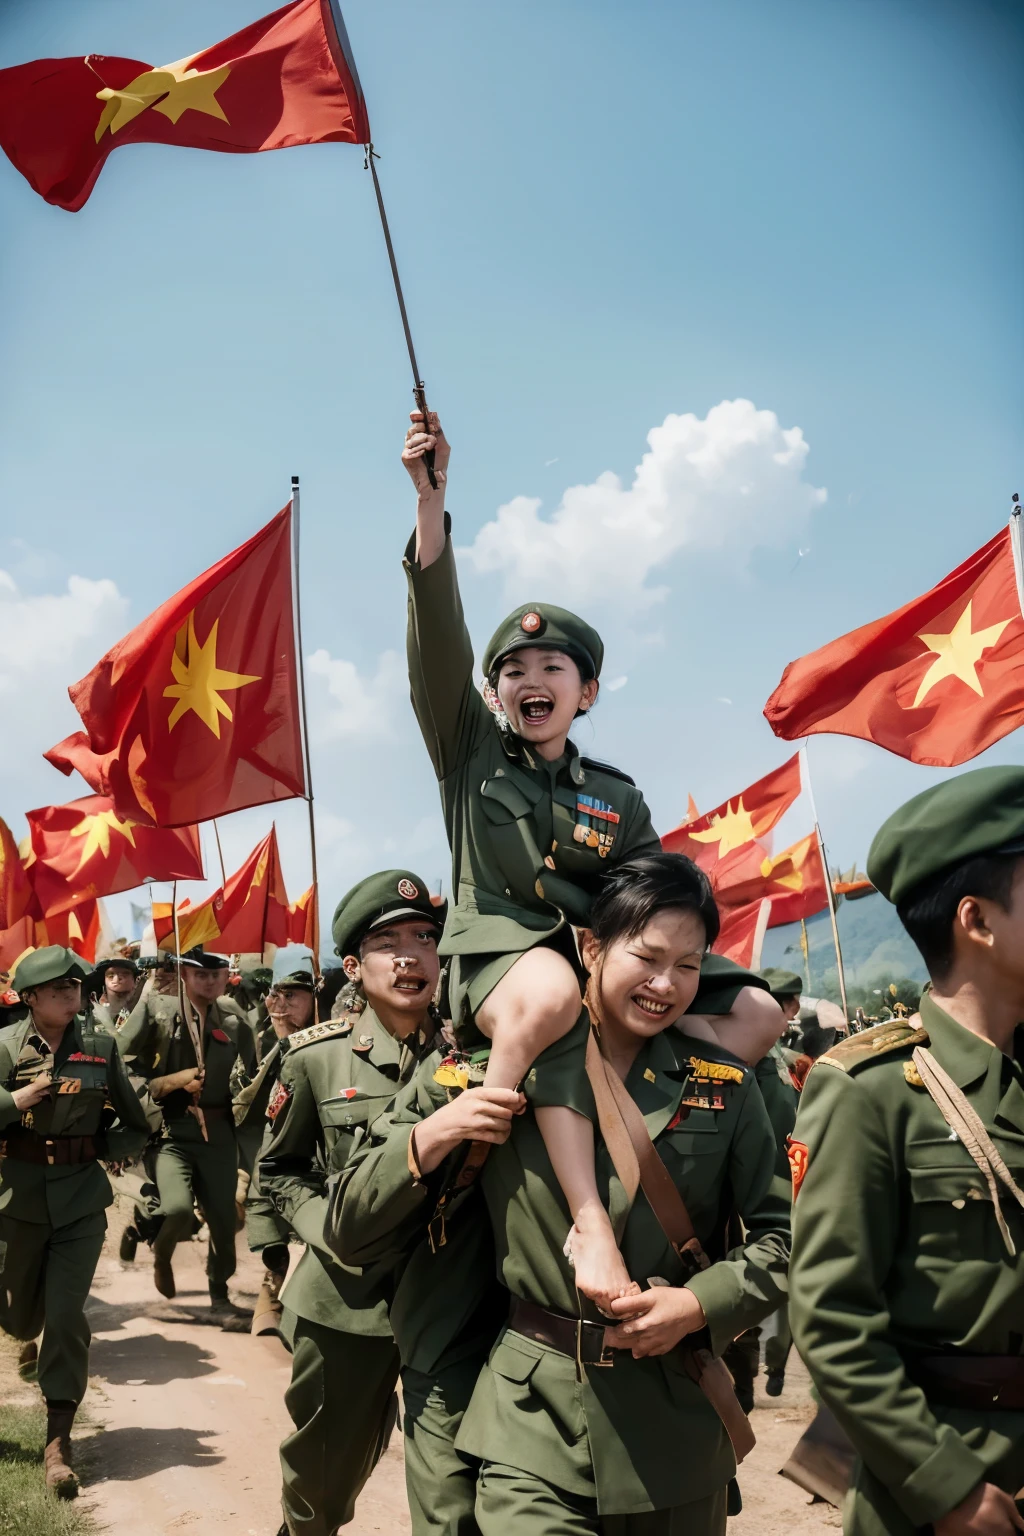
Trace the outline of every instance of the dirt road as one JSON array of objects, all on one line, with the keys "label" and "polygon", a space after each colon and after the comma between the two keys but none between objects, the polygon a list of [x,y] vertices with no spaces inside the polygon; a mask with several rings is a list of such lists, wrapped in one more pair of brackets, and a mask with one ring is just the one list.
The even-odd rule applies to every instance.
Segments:
[{"label": "dirt road", "polygon": [[[80,1441],[79,1459],[85,1482],[83,1494],[104,1530],[124,1536],[274,1536],[280,1523],[277,1445],[289,1425],[282,1398],[289,1376],[289,1358],[277,1341],[255,1340],[245,1334],[227,1334],[202,1322],[207,1303],[202,1240],[181,1246],[174,1262],[179,1295],[166,1303],[153,1289],[148,1250],[142,1247],[133,1266],[120,1263],[116,1244],[125,1216],[111,1211],[111,1233],[97,1275],[89,1310],[93,1329],[92,1378],[86,1405],[92,1424]],[[741,1472],[745,1512],[730,1523],[730,1536],[784,1536],[839,1529],[839,1518],[828,1506],[815,1504],[776,1473],[811,1414],[805,1374],[798,1364],[782,1399],[759,1398],[754,1421],[760,1442]],[[408,1533],[400,1437],[396,1436],[365,1491],[347,1536]],[[260,1270],[240,1246],[240,1268],[232,1289],[235,1299],[254,1298]]]}]

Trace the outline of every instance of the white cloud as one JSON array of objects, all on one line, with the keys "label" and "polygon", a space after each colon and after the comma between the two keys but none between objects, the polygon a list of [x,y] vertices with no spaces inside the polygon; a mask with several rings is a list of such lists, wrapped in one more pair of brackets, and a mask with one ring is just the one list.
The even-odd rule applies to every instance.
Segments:
[{"label": "white cloud", "polygon": [[407,702],[408,684],[404,659],[394,650],[385,651],[379,657],[375,673],[370,676],[362,676],[354,663],[346,659],[332,657],[328,651],[320,649],[307,658],[307,671],[310,676],[321,681],[321,698],[310,700],[311,735],[320,741],[346,741],[359,746],[395,739],[400,702]]},{"label": "white cloud", "polygon": [[541,500],[520,496],[499,508],[496,519],[484,526],[459,558],[479,575],[501,574],[510,601],[551,598],[570,605],[613,600],[617,609],[639,611],[665,598],[668,587],[646,585],[651,574],[685,547],[697,551],[727,550],[738,565],[755,546],[780,545],[802,531],[811,512],[825,502],[827,494],[802,478],[809,448],[799,427],[783,428],[772,410],[759,410],[746,399],[719,402],[702,420],[693,414],[671,415],[648,433],[648,448],[629,487],[608,470],[591,484],[569,487],[549,521],[540,517]]},{"label": "white cloud", "polygon": [[48,673],[58,672],[65,688],[94,664],[123,627],[129,604],[112,580],[71,576],[64,593],[23,595],[8,572],[0,570],[0,694],[9,695],[24,687],[31,695],[37,695],[39,681]]}]

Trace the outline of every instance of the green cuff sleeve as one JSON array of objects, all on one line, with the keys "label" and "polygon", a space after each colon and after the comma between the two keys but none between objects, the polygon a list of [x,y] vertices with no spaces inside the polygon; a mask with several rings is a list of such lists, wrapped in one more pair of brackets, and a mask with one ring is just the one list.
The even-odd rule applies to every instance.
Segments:
[{"label": "green cuff sleeve", "polygon": [[402,1246],[405,1224],[418,1213],[422,1214],[428,1191],[425,1183],[414,1179],[409,1162],[409,1143],[415,1125],[403,1124],[394,1128],[383,1143],[360,1163],[333,1193],[323,1237],[332,1251],[346,1265],[362,1266],[379,1261]]},{"label": "green cuff sleeve", "polygon": [[292,1206],[287,1219],[296,1235],[302,1242],[313,1248],[321,1255],[329,1259],[334,1257],[325,1245],[323,1234],[327,1203],[327,1195],[315,1195],[296,1206]]},{"label": "green cuff sleeve", "polygon": [[15,1105],[12,1093],[0,1086],[0,1130],[21,1120],[21,1112]]},{"label": "green cuff sleeve", "polygon": [[915,1527],[931,1525],[953,1509],[989,1476],[987,1466],[950,1425],[940,1423],[937,1427],[937,1444],[932,1452],[899,1487],[893,1487],[892,1493]]}]

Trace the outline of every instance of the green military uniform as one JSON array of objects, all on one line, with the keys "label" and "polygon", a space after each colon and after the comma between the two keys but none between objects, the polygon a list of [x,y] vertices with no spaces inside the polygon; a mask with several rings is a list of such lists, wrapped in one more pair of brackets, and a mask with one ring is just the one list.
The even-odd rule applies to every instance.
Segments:
[{"label": "green military uniform", "polygon": [[[43,1330],[37,1369],[40,1388],[49,1403],[80,1404],[87,1386],[90,1331],[84,1310],[106,1230],[105,1211],[114,1198],[100,1159],[126,1161],[140,1153],[148,1133],[146,1116],[122,1062],[116,1042],[80,1015],[69,1026],[53,1054],[29,1018],[0,1031],[0,1136],[4,1155],[0,1164],[0,1327],[20,1340],[32,1340]],[[29,954],[19,965],[14,984],[24,990],[67,977],[83,978],[88,970],[72,951],[54,945]],[[55,1086],[40,1104],[20,1114],[11,1094],[45,1072],[53,1075]],[[76,1091],[56,1091],[72,1081],[81,1085]]]},{"label": "green military uniform", "polygon": [[124,1002],[115,1009],[113,1005],[103,1000],[102,993],[105,986],[106,972],[112,965],[129,969],[137,982],[139,971],[135,962],[126,958],[119,958],[100,963],[93,972],[91,980],[96,990],[95,997],[89,1008],[94,1025],[110,1033],[115,1033],[126,1021],[130,1014],[133,1000],[132,994],[128,994]]},{"label": "green military uniform", "polygon": [[[815,1064],[804,1087],[794,1136],[798,1165],[807,1165],[795,1199],[791,1313],[795,1340],[825,1401],[853,1443],[859,1457],[843,1523],[848,1536],[902,1536],[928,1529],[986,1480],[1014,1495],[1024,1483],[1024,1211],[1000,1188],[1010,1244],[1001,1237],[989,1184],[926,1088],[913,1052],[925,1046],[978,1116],[1018,1187],[1024,1185],[1024,1038],[1019,1027],[1010,1056],[954,1020],[924,993],[918,1019],[886,1023],[839,1043]],[[980,854],[1024,854],[1024,769],[978,769],[928,790],[894,813],[874,840],[868,862],[869,877],[883,894],[898,904],[930,877]]]},{"label": "green military uniform", "polygon": [[[194,1200],[200,1201],[210,1234],[207,1269],[211,1299],[221,1303],[227,1301],[227,1282],[235,1272],[236,1194],[238,1156],[231,1107],[232,1072],[239,1057],[254,1069],[252,1042],[245,1025],[219,999],[208,1003],[202,1037],[205,1077],[198,1101],[182,1089],[171,1093],[160,1102],[164,1121],[163,1135],[152,1161],[152,1174],[159,1193],[159,1229],[153,1241],[154,1259],[169,1266],[176,1244],[192,1233]],[[198,1065],[195,1051],[176,998],[153,993],[141,1000],[119,1032],[120,1048],[130,1070],[148,1081]],[[190,1107],[195,1101],[204,1114],[206,1138]]]},{"label": "green military uniform", "polygon": [[[440,559],[421,570],[411,542],[404,561],[409,584],[408,657],[413,706],[438,779],[453,862],[454,905],[446,927],[440,953],[453,957],[448,988],[453,1022],[464,1027],[520,954],[540,943],[556,944],[575,963],[571,924],[585,925],[597,882],[608,866],[660,849],[643,796],[628,777],[582,757],[572,742],[557,763],[535,756],[524,741],[500,726],[475,685],[472,646],[464,619],[449,533]],[[545,603],[516,610],[492,639],[485,660],[485,673],[501,654],[530,645],[546,645],[577,657],[590,676],[598,676],[603,653],[598,635],[575,616]]]},{"label": "green military uniform", "polygon": [[[327,1175],[342,1170],[352,1150],[433,1047],[434,1022],[402,1041],[393,1036],[368,1007],[345,1018],[315,1024],[289,1037],[277,1087],[266,1108],[270,1123],[257,1165],[260,1186],[306,1249],[283,1294],[282,1331],[293,1351],[293,1369],[285,1402],[296,1429],[280,1445],[285,1523],[292,1536],[328,1536],[353,1518],[355,1501],[387,1443],[395,1420],[399,1358],[387,1317],[394,1262],[346,1268],[337,1261],[323,1239]],[[355,954],[368,929],[385,921],[420,915],[439,929],[445,913],[430,902],[425,883],[410,872],[395,869],[361,882],[340,902],[332,928],[339,955]]]},{"label": "green military uniform", "polygon": [[[617,1353],[614,1371],[596,1370],[578,1386],[572,1362],[514,1332],[499,1340],[463,1425],[464,1396],[448,1420],[440,1411],[406,1428],[407,1475],[415,1533],[474,1531],[465,1458],[484,1461],[483,1498],[476,1511],[482,1532],[592,1532],[600,1515],[602,1532],[676,1530],[696,1533],[724,1528],[725,1490],[734,1466],[722,1424],[682,1369]],[[769,1126],[751,1073],[728,1056],[671,1029],[643,1048],[627,1083],[668,1166],[676,1176],[699,1235],[713,1254],[723,1241],[727,1181],[748,1225],[747,1270],[738,1259],[713,1271],[706,1304],[716,1354],[746,1323],[771,1310],[784,1283],[787,1225],[785,1187],[772,1182]],[[416,1123],[439,1105],[431,1060],[375,1129],[377,1145],[357,1156],[333,1193],[327,1234],[346,1259],[375,1257],[405,1243],[410,1255],[392,1306],[392,1323],[405,1359],[441,1380],[445,1353],[473,1336],[469,1319],[484,1300],[471,1268],[449,1244],[473,1242],[476,1223],[456,1207],[473,1192],[452,1193],[450,1167],[417,1181],[409,1169],[409,1140]],[[510,1143],[491,1152],[481,1177],[498,1247],[499,1272],[511,1294],[577,1317],[578,1300],[562,1247],[570,1221],[532,1115],[515,1122]],[[585,1014],[570,1036],[551,1047],[531,1070],[526,1089],[535,1103],[572,1101],[582,1112],[595,1113],[586,1078],[575,1091],[589,1028]],[[632,1274],[676,1279],[679,1268],[641,1195],[627,1222],[622,1248]],[[740,988],[758,979],[716,958],[692,1010],[726,1013]],[[699,1064],[723,1063],[720,1082],[686,1093],[692,1055]],[[620,1190],[602,1145],[597,1164],[601,1189],[613,1191],[611,1215],[622,1216]],[[670,1485],[669,1465],[679,1477],[679,1446],[697,1442],[685,1485]],[[684,1106],[683,1097],[721,1099],[721,1109]],[[651,1481],[651,1435],[664,1466]],[[632,1525],[615,1510],[649,1511]],[[441,1510],[433,1523],[416,1511]],[[432,1242],[422,1239],[428,1219]],[[439,1214],[438,1190],[447,1191]]]},{"label": "green military uniform", "polygon": [[389,1320],[401,1358],[405,1474],[413,1536],[477,1536],[475,1513],[478,1460],[456,1449],[455,1441],[479,1374],[507,1314],[507,1297],[496,1279],[494,1243],[478,1180],[456,1189],[454,1158],[416,1186],[416,1199],[410,1203],[406,1183],[394,1180],[392,1137],[407,1145],[410,1129],[450,1100],[442,1065],[448,1049],[443,1047],[431,1053],[332,1183],[325,1238],[345,1264],[394,1264],[398,1276],[389,1307]]}]

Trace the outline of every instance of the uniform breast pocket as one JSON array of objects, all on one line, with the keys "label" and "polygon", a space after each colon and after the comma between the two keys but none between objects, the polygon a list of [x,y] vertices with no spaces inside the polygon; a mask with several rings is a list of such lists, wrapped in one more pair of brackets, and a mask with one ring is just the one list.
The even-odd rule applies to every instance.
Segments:
[{"label": "uniform breast pocket", "polygon": [[494,826],[507,826],[530,815],[541,798],[541,790],[531,784],[523,784],[503,774],[482,781],[480,793],[485,815]]},{"label": "uniform breast pocket", "polygon": [[[954,1164],[917,1164],[908,1167],[911,1218],[918,1255],[932,1268],[948,1269],[959,1263],[989,1258],[996,1260],[1005,1250],[995,1218],[986,1180],[961,1147],[956,1147],[964,1161]],[[1017,1241],[1021,1239],[1020,1209],[1008,1191],[1000,1206]]]}]

